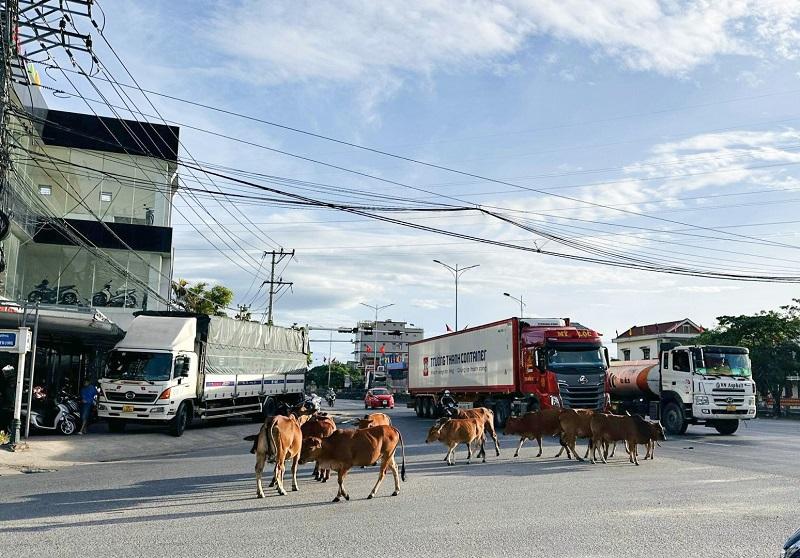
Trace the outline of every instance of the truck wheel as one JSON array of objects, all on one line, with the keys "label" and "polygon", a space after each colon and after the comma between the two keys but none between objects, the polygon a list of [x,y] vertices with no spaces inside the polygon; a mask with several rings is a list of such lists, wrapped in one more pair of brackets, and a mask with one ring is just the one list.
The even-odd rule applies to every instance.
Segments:
[{"label": "truck wheel", "polygon": [[721,420],[715,422],[714,427],[720,435],[731,435],[735,433],[738,429],[740,420]]},{"label": "truck wheel", "polygon": [[186,404],[181,404],[179,407],[175,417],[169,422],[169,434],[175,437],[179,437],[183,434],[188,423],[188,410]]},{"label": "truck wheel", "polygon": [[495,406],[495,424],[496,428],[503,428],[505,424],[511,413],[510,402],[506,401],[498,401]]},{"label": "truck wheel", "polygon": [[431,397],[426,397],[424,403],[424,418],[434,418],[435,411],[433,401]]},{"label": "truck wheel", "polygon": [[540,404],[539,400],[535,398],[530,398],[527,407],[527,412],[535,412],[540,410]]},{"label": "truck wheel", "polygon": [[662,411],[661,421],[667,432],[674,435],[679,434],[685,434],[688,424],[685,418],[683,408],[675,402],[669,402],[664,407]]},{"label": "truck wheel", "polygon": [[123,433],[126,425],[124,421],[119,419],[108,419],[108,426],[109,432],[114,433]]},{"label": "truck wheel", "polygon": [[415,412],[416,416],[421,418],[422,416],[422,410],[421,399],[419,398],[415,398],[414,407]]}]

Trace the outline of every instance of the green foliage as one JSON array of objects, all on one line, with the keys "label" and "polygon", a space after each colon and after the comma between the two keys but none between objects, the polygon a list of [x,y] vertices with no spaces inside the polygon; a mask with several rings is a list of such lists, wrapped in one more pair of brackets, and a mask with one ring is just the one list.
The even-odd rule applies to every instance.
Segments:
[{"label": "green foliage", "polygon": [[0,445],[4,445],[9,443],[10,441],[10,436],[4,431],[0,430]]},{"label": "green foliage", "polygon": [[208,283],[200,282],[190,285],[184,278],[172,283],[173,297],[176,305],[186,311],[191,312],[210,315],[225,316],[224,308],[228,307],[233,299],[233,292],[226,287],[217,284],[208,290]]},{"label": "green foliage", "polygon": [[[356,388],[363,385],[364,381],[363,375],[358,371],[342,363],[334,362],[331,366],[331,386],[335,389],[342,389],[344,386],[344,379],[347,375],[351,378],[352,386]],[[306,375],[306,381],[315,383],[318,389],[326,388],[328,384],[328,365],[326,364],[310,368]]]},{"label": "green foliage", "polygon": [[791,305],[783,306],[778,310],[762,311],[754,315],[722,316],[718,317],[718,326],[701,334],[694,342],[701,344],[713,344],[743,346],[750,349],[753,366],[753,376],[759,391],[764,395],[772,393],[776,400],[776,406],[779,406],[780,394],[785,384],[787,375],[797,375],[800,369],[800,299],[794,299]]}]

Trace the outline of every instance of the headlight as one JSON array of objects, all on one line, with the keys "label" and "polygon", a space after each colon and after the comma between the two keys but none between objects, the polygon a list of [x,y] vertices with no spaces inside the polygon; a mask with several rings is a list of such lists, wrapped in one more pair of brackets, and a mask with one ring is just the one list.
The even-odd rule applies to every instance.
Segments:
[{"label": "headlight", "polygon": [[796,558],[800,557],[800,540],[792,545],[788,548],[782,550],[781,557],[784,558]]},{"label": "headlight", "polygon": [[556,407],[560,407],[561,403],[558,397],[550,395],[550,400],[551,406]]},{"label": "headlight", "polygon": [[694,404],[697,405],[708,405],[709,403],[709,398],[710,397],[702,395],[704,396],[695,396],[694,399]]}]

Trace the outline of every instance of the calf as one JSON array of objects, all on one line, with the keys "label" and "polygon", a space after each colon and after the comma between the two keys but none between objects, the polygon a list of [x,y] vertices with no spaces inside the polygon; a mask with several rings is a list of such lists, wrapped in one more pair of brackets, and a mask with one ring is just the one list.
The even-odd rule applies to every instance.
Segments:
[{"label": "calf", "polygon": [[[400,477],[405,482],[405,456],[403,440],[399,431],[391,426],[382,425],[363,429],[338,430],[326,439],[314,437],[308,438],[303,445],[299,462],[304,463],[312,460],[317,461],[321,467],[329,468],[337,471],[339,489],[333,502],[339,502],[342,496],[347,500],[351,499],[344,487],[344,480],[351,467],[370,465],[381,460],[378,480],[367,498],[373,498],[385,476],[387,469],[391,468],[395,483],[395,490],[392,495],[400,494]],[[394,456],[398,442],[402,449],[402,468],[399,476]]]},{"label": "calf", "polygon": [[504,435],[520,435],[520,440],[516,451],[513,457],[518,457],[519,451],[526,439],[536,439],[539,447],[539,451],[536,457],[542,456],[542,438],[545,436],[553,436],[561,434],[561,427],[559,419],[561,409],[548,409],[539,411],[529,412],[519,417],[508,417],[504,431]]},{"label": "calf", "polygon": [[497,456],[500,456],[499,443],[494,424],[494,414],[492,410],[484,407],[478,407],[471,409],[459,409],[456,418],[460,419],[475,418],[473,419],[483,420],[485,430],[492,436],[495,446]]},{"label": "calf", "polygon": [[[559,415],[559,421],[561,429],[561,440],[562,448],[556,456],[558,458],[565,449],[567,452],[567,457],[570,458],[570,449],[577,460],[582,461],[587,458],[592,446],[592,432],[590,422],[595,411],[588,409],[562,409]],[[577,438],[589,438],[589,445],[583,459],[578,454],[575,446]]]},{"label": "calf", "polygon": [[455,450],[459,443],[466,443],[468,452],[467,461],[469,465],[472,455],[472,444],[476,441],[480,441],[480,451],[477,456],[482,458],[485,463],[485,448],[484,423],[481,419],[469,418],[465,419],[445,419],[433,425],[430,429],[425,443],[440,441],[449,448],[445,458],[449,466],[455,464]]},{"label": "calf", "polygon": [[[337,429],[335,421],[326,415],[316,414],[311,417],[301,428],[303,440],[313,437],[322,438],[327,438]],[[330,469],[320,469],[319,464],[315,463],[313,474],[314,480],[323,482],[327,482],[330,476]]]},{"label": "calf", "polygon": [[[646,454],[644,458],[645,460],[654,458],[654,448],[657,444],[660,447],[659,441],[665,441],[666,439],[663,427],[659,421],[646,421],[650,429],[650,438],[646,445]],[[613,442],[612,450],[608,456],[609,458],[614,456],[616,446],[616,442]],[[626,452],[630,454],[630,452],[626,442]]]},{"label": "calf", "polygon": [[286,495],[283,483],[283,477],[285,470],[285,463],[286,459],[292,459],[292,490],[297,492],[298,488],[296,474],[302,442],[301,426],[305,421],[307,417],[303,416],[298,418],[294,414],[287,417],[278,415],[267,419],[257,435],[245,437],[245,440],[255,440],[257,497],[263,498],[262,476],[264,467],[268,457],[275,459],[275,466],[273,478],[270,487],[276,485],[279,495]]},{"label": "calf", "polygon": [[358,419],[358,429],[368,428],[373,426],[377,426],[382,425],[391,426],[391,418],[387,415],[383,413],[373,413],[365,415],[362,419]]},{"label": "calf", "polygon": [[596,454],[598,447],[603,447],[601,457],[603,462],[607,463],[606,455],[608,444],[618,441],[624,441],[628,449],[630,462],[639,465],[638,461],[637,444],[648,444],[651,436],[651,429],[649,423],[639,416],[620,416],[601,413],[596,413],[591,419],[592,440],[593,444],[592,463],[596,463]]}]

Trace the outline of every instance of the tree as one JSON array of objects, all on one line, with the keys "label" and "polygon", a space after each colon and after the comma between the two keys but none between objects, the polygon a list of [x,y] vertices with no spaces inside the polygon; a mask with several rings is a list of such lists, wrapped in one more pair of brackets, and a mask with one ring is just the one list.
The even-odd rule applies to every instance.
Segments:
[{"label": "tree", "polygon": [[794,299],[791,305],[783,306],[778,310],[762,311],[754,315],[722,316],[717,318],[718,326],[703,333],[695,340],[699,344],[711,344],[744,346],[750,350],[753,367],[753,377],[761,395],[773,394],[775,414],[780,414],[780,400],[788,375],[796,375],[800,370],[800,299]]},{"label": "tree", "polygon": [[[331,371],[331,386],[335,389],[342,389],[344,386],[344,381],[345,377],[350,377],[352,386],[363,385],[363,375],[358,371],[344,364],[337,362],[333,362],[330,367]],[[306,376],[306,381],[310,383],[313,382],[318,388],[324,388],[328,386],[328,365],[324,364],[309,369]]]},{"label": "tree", "polygon": [[184,279],[180,279],[172,284],[172,289],[174,297],[174,304],[186,311],[195,313],[222,316],[226,315],[223,309],[230,305],[233,299],[233,292],[226,287],[217,284],[208,290],[206,282],[198,282],[192,285]]}]

